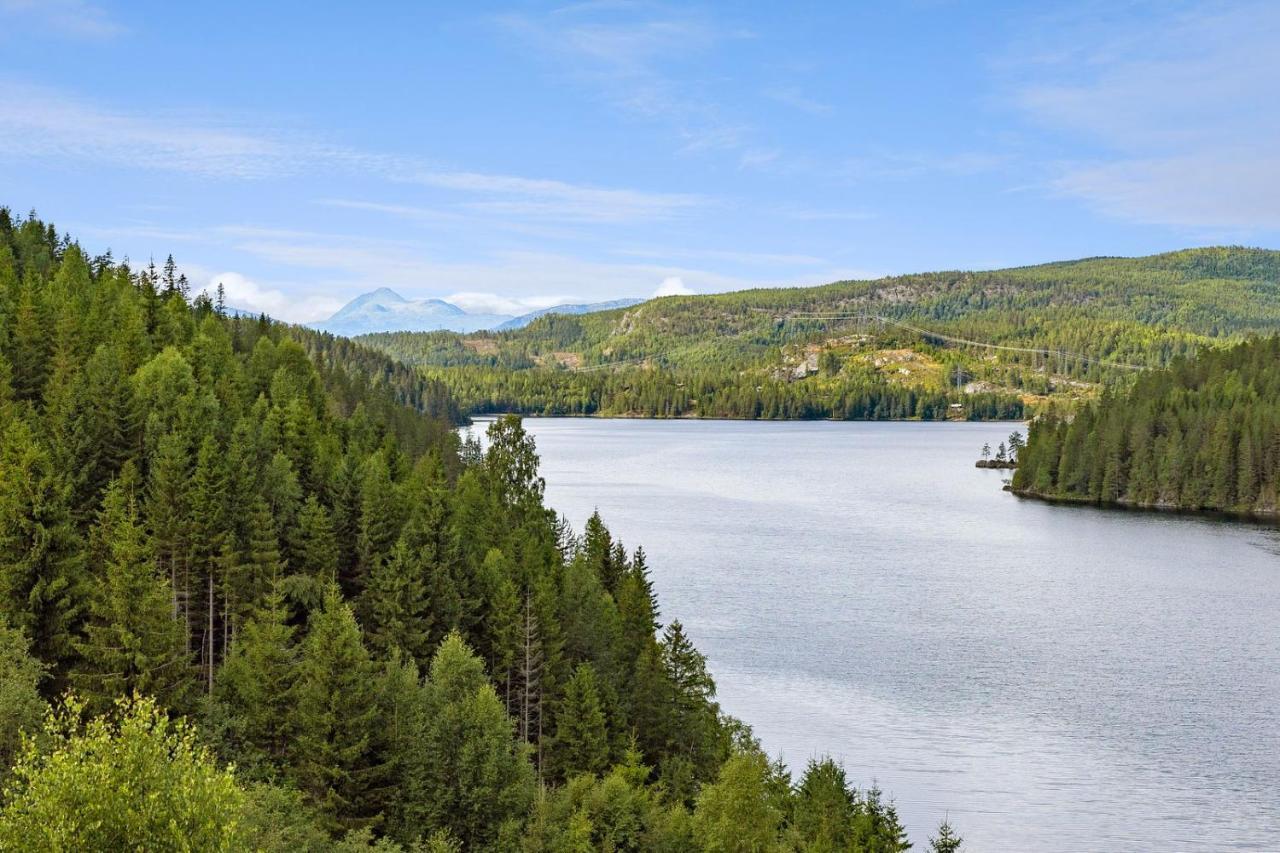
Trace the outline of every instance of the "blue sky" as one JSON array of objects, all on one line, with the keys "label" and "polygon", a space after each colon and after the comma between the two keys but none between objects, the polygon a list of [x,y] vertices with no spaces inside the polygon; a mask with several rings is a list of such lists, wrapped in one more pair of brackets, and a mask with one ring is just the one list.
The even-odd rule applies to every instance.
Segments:
[{"label": "blue sky", "polygon": [[471,309],[513,312],[560,302],[809,283],[919,270],[997,267],[1103,254],[1140,254],[1218,242],[1277,247],[1280,215],[1280,4],[907,2],[668,4],[612,1],[576,3],[208,3],[0,0],[0,205],[37,210],[96,252],[108,247],[137,263],[172,252],[197,286],[223,280],[233,303],[295,321],[317,320],[360,292],[386,285],[408,296],[442,296]]}]

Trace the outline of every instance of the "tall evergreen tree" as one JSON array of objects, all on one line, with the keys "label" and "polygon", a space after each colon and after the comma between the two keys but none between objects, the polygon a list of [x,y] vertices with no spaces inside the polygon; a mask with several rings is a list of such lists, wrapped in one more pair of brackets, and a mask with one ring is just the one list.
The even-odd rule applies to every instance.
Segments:
[{"label": "tall evergreen tree", "polygon": [[94,713],[105,713],[118,700],[137,694],[154,696],[164,707],[180,712],[188,709],[192,676],[180,626],[172,614],[172,595],[167,580],[159,574],[137,514],[134,496],[117,480],[108,489],[98,520],[98,537],[107,544],[106,563],[93,574],[84,629],[85,639],[76,645],[83,662],[73,672],[72,683]]},{"label": "tall evergreen tree", "polygon": [[606,769],[609,759],[609,744],[605,713],[602,707],[595,671],[590,664],[580,664],[565,687],[556,716],[555,732],[547,749],[548,766],[558,778],[566,780],[580,773],[597,774]]},{"label": "tall evergreen tree", "polygon": [[381,815],[374,795],[381,783],[382,768],[377,764],[372,737],[379,715],[376,687],[376,671],[362,642],[360,630],[351,611],[335,589],[327,597],[324,608],[313,616],[302,650],[292,694],[292,771],[294,779],[320,812],[327,827],[334,832],[376,824]]}]

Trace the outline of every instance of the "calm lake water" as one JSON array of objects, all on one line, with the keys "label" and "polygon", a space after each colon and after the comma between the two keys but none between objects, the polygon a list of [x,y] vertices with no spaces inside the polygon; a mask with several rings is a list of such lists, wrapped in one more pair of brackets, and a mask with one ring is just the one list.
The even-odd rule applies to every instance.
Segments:
[{"label": "calm lake water", "polygon": [[861,787],[876,781],[894,799],[918,850],[946,814],[975,851],[1062,851],[1280,849],[1280,532],[1266,527],[1188,517],[1054,506],[1019,499],[1000,490],[1004,472],[977,470],[972,463],[984,441],[996,445],[1014,428],[1011,424],[799,423],[529,419],[542,459],[549,502],[580,527],[595,507],[628,547],[645,546],[666,619],[680,618],[709,659],[724,709],[750,723],[768,751],[799,772],[809,757],[831,753]]}]

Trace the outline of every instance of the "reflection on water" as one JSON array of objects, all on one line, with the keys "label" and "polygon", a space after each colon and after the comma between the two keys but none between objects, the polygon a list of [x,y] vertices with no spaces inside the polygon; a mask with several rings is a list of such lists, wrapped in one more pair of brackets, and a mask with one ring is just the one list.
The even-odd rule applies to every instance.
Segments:
[{"label": "reflection on water", "polygon": [[666,618],[679,617],[709,658],[725,709],[751,723],[767,748],[797,769],[823,751],[840,758],[860,785],[877,781],[894,798],[919,850],[945,813],[975,850],[1267,849],[1280,845],[1280,536],[1268,527],[1165,514],[1108,511],[1019,500],[1000,489],[1002,473],[972,467],[982,443],[996,444],[1011,432],[1011,424],[779,423],[567,420],[527,420],[542,456],[549,502],[580,527],[594,507],[628,546],[645,546]]}]

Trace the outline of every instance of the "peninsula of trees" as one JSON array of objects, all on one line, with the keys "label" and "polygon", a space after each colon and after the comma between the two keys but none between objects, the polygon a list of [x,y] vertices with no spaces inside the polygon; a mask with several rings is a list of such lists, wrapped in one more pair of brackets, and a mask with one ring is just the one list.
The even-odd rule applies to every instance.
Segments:
[{"label": "peninsula of trees", "polygon": [[1203,510],[1275,516],[1280,501],[1280,337],[1268,337],[1225,349],[1205,350],[1195,359],[1178,359],[1167,368],[1142,375],[1131,388],[1104,395],[1096,404],[1084,407],[1069,419],[1051,412],[1033,422],[1012,483],[1014,491],[1030,496],[1142,507]]},{"label": "peninsula of trees", "polygon": [[892,419],[1021,419],[1053,402],[1069,405],[1096,398],[1106,384],[1132,376],[1135,367],[1159,367],[1202,348],[1280,329],[1280,252],[1214,247],[1140,258],[1099,258],[988,272],[942,272],[822,286],[655,299],[636,306],[584,316],[548,315],[512,332],[375,334],[359,339],[447,384],[464,412],[669,417]]},{"label": "peninsula of trees", "polygon": [[[595,516],[579,535],[545,506],[533,443],[514,416],[494,423],[486,449],[457,441],[457,411],[447,389],[355,343],[228,313],[205,295],[191,299],[173,263],[140,269],[86,252],[32,215],[19,220],[0,212],[0,849],[46,850],[895,851],[909,846],[892,804],[875,788],[856,788],[836,762],[815,757],[796,779],[764,755],[747,727],[721,711],[705,661],[676,619],[661,616],[642,550],[627,551]],[[933,849],[956,850],[959,838],[944,825]]]}]

